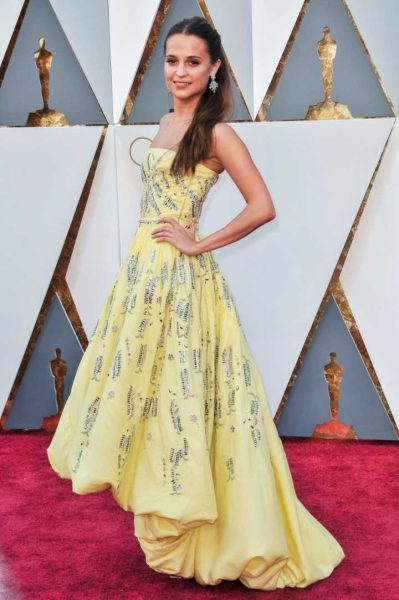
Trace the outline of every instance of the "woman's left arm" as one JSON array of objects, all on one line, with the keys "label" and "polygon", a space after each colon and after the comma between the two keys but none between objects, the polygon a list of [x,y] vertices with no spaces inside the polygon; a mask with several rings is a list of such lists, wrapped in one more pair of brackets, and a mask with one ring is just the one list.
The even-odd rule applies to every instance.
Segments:
[{"label": "woman's left arm", "polygon": [[247,147],[231,126],[225,123],[218,123],[214,128],[214,150],[213,155],[217,157],[233,180],[242,194],[247,205],[237,216],[221,229],[201,239],[196,242],[196,254],[212,250],[234,242],[244,237],[260,226],[274,219],[276,214],[272,199],[265,182],[253,161]]},{"label": "woman's left arm", "polygon": [[193,222],[187,230],[174,219],[169,217],[161,217],[158,222],[167,224],[153,230],[152,237],[158,242],[169,242],[182,252],[189,255],[197,255],[232,243],[242,238],[260,226],[275,218],[276,212],[268,189],[262,177],[254,163],[246,146],[234,129],[225,123],[217,123],[213,131],[213,144],[212,157],[217,157],[238,187],[245,200],[247,205],[235,218],[222,228],[200,240],[195,240],[195,227]]}]

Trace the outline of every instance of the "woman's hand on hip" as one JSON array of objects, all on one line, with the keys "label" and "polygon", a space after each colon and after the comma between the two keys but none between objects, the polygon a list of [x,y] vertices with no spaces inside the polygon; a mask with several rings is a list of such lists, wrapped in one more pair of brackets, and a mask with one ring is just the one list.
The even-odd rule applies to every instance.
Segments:
[{"label": "woman's hand on hip", "polygon": [[198,245],[195,239],[195,223],[192,221],[187,229],[185,228],[173,218],[167,217],[161,217],[159,220],[160,223],[165,223],[165,225],[152,230],[152,238],[159,242],[165,241],[170,243],[176,247],[180,251],[190,256],[194,256],[200,253],[198,249]]}]

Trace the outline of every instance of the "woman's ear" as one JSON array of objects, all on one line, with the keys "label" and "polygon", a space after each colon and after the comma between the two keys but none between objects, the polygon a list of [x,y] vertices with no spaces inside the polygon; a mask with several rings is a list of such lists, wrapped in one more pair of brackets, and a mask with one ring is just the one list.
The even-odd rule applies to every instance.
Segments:
[{"label": "woman's ear", "polygon": [[215,72],[211,73],[211,75],[216,75],[218,70],[219,70],[221,63],[222,62],[221,59],[217,59],[216,63],[218,64],[217,68]]}]

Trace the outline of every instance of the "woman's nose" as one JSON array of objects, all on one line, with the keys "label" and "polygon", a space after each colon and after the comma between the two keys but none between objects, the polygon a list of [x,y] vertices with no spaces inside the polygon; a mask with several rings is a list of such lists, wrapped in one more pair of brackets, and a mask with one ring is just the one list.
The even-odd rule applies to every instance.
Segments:
[{"label": "woman's nose", "polygon": [[177,67],[176,74],[176,75],[181,76],[187,75],[186,74],[186,68],[184,64],[185,63],[179,63]]}]

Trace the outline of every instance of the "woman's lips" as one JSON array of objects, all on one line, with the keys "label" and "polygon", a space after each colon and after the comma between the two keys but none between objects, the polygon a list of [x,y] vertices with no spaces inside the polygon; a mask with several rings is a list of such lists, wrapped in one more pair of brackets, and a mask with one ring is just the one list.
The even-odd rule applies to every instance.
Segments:
[{"label": "woman's lips", "polygon": [[191,82],[183,82],[175,81],[174,84],[178,87],[186,87],[191,84],[189,83]]}]

